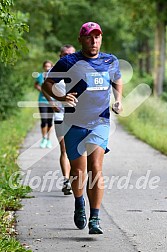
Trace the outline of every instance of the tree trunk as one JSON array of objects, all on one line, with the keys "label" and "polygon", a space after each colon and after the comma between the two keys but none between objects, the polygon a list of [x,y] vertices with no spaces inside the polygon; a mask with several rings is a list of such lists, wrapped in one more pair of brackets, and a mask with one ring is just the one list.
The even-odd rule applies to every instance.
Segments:
[{"label": "tree trunk", "polygon": [[138,53],[139,57],[138,61],[139,67],[139,73],[140,77],[142,77],[144,73],[144,62],[143,55],[144,49],[143,40],[139,39],[138,42]]},{"label": "tree trunk", "polygon": [[[159,16],[157,19],[157,21],[155,35],[155,51],[154,70],[154,85],[153,92],[155,96],[158,96],[162,94],[163,90],[163,85],[165,74],[165,23],[163,20],[159,20]],[[157,8],[158,12],[161,13],[163,12],[162,5],[161,6],[157,4],[158,5]]]},{"label": "tree trunk", "polygon": [[143,38],[139,40],[138,44],[138,48],[139,62],[138,60],[139,64],[139,73],[141,77],[142,77],[144,73],[146,73],[150,74],[151,72],[151,64],[150,53],[149,38],[147,37],[143,37]]},{"label": "tree trunk", "polygon": [[145,70],[147,74],[150,74],[151,72],[151,60],[150,56],[151,58],[150,53],[149,39],[147,38],[145,42],[145,56],[146,54],[145,58],[146,56],[145,61]]}]

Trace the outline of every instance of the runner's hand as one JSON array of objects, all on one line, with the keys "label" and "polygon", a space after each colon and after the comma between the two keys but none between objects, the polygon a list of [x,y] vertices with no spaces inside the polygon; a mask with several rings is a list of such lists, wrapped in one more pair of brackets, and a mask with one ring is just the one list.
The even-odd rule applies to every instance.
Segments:
[{"label": "runner's hand", "polygon": [[64,99],[63,104],[66,106],[75,107],[78,101],[78,99],[76,97],[77,93],[68,93],[65,97],[64,95]]},{"label": "runner's hand", "polygon": [[112,105],[112,111],[117,114],[120,114],[118,113],[122,112],[123,108],[122,110],[122,106],[121,102],[117,101],[113,104]]},{"label": "runner's hand", "polygon": [[54,112],[59,113],[60,111],[60,109],[56,106],[56,102],[54,101],[49,101],[50,104]]}]

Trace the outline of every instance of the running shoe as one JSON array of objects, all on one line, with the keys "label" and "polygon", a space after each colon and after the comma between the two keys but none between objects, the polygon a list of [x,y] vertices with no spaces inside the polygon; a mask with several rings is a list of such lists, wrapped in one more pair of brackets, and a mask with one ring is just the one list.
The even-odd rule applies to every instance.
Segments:
[{"label": "running shoe", "polygon": [[85,206],[81,207],[83,208],[75,209],[74,216],[74,222],[76,226],[80,229],[84,229],[87,223],[87,221],[85,211]]},{"label": "running shoe", "polygon": [[65,195],[71,195],[72,193],[70,181],[68,179],[64,181],[63,184],[62,191],[64,194]]},{"label": "running shoe", "polygon": [[43,138],[40,144],[40,148],[46,148],[47,144],[47,142],[48,142],[46,138]]},{"label": "running shoe", "polygon": [[50,140],[48,138],[47,142],[46,147],[51,149],[52,148],[52,144]]},{"label": "running shoe", "polygon": [[90,218],[89,221],[88,228],[89,226],[89,234],[103,234],[103,231],[99,224],[100,219],[98,217],[94,216]]}]

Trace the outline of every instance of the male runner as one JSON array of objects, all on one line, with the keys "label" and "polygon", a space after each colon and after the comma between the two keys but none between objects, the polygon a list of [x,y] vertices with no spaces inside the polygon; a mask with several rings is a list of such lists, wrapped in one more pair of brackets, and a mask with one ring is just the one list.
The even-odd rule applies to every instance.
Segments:
[{"label": "male runner", "polygon": [[[107,145],[110,126],[109,113],[111,86],[115,97],[115,101],[113,108],[116,113],[120,113],[122,109],[121,101],[122,97],[122,83],[118,60],[114,55],[100,52],[102,40],[102,31],[100,25],[91,21],[82,25],[80,31],[78,40],[81,45],[81,51],[66,56],[60,59],[51,70],[49,75],[42,87],[50,96],[67,103],[72,107],[65,108],[64,124],[66,129],[64,132],[64,136],[67,154],[70,161],[71,169],[71,174],[74,179],[72,182],[72,188],[75,199],[75,204],[74,221],[76,226],[80,229],[86,228],[87,220],[85,210],[85,202],[83,194],[85,174],[88,173],[87,193],[90,207],[89,228],[89,234],[102,234],[103,230],[100,226],[99,212],[103,196],[104,187],[103,186],[102,165],[105,152],[107,152]],[[58,83],[62,79],[64,79],[66,86],[66,95],[59,97],[55,95],[53,88],[54,82]],[[95,181],[93,188],[89,182],[90,180]],[[60,74],[62,71],[62,78]]]}]

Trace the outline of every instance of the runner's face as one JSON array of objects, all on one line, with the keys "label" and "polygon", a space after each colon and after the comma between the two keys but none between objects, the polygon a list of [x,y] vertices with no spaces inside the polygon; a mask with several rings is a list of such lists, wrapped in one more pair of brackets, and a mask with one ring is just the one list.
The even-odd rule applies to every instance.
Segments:
[{"label": "runner's face", "polygon": [[79,39],[80,44],[81,42],[82,47],[82,51],[84,55],[90,58],[96,58],[98,55],[98,53],[100,49],[102,40],[102,36],[100,32],[97,30],[95,30],[90,33],[90,34],[86,36],[81,36]]},{"label": "runner's face", "polygon": [[64,48],[63,52],[61,52],[60,57],[61,57],[65,56],[69,54],[75,53],[75,49],[72,47],[68,48]]},{"label": "runner's face", "polygon": [[52,64],[48,62],[48,63],[45,64],[43,68],[45,69],[43,70],[47,72],[51,69],[52,65]]}]

